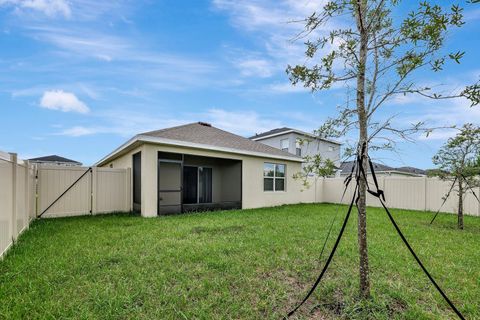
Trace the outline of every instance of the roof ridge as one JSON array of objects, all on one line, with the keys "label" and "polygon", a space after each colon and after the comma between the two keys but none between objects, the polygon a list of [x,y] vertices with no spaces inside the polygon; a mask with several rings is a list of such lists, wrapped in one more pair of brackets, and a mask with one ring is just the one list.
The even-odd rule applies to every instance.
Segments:
[{"label": "roof ridge", "polygon": [[164,132],[170,130],[175,129],[192,125],[196,124],[200,124],[197,122],[193,122],[185,124],[184,124],[171,127],[160,129],[144,132],[137,134],[138,135],[148,135],[154,133]]},{"label": "roof ridge", "polygon": [[[263,149],[263,152],[292,157],[298,157],[296,156],[284,151],[250,139],[214,126],[208,123],[202,122],[194,122],[186,124],[142,133],[136,136],[149,136],[160,137],[166,135],[171,137],[163,137],[171,140],[190,141],[190,139],[184,140],[180,137],[176,140],[175,135],[179,132],[181,132],[183,128],[194,128],[200,130],[208,130],[204,132],[210,131],[210,134],[215,135],[236,141],[244,144],[243,148],[239,149],[248,150]],[[214,141],[203,141],[202,144],[210,146],[218,146]]]}]

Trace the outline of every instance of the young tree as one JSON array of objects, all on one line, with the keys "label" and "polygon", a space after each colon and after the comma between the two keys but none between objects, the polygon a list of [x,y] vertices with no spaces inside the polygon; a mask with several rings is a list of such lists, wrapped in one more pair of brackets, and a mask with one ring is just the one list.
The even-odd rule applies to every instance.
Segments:
[{"label": "young tree", "polygon": [[[395,127],[392,117],[382,121],[376,113],[392,98],[397,95],[417,94],[434,99],[443,99],[457,97],[465,97],[471,100],[473,105],[480,103],[479,83],[474,84],[457,93],[445,95],[426,86],[417,85],[410,76],[418,70],[429,68],[438,73],[448,61],[459,63],[464,53],[459,51],[446,53],[442,50],[448,30],[463,26],[462,8],[456,5],[446,8],[423,1],[417,4],[407,0],[407,6],[415,5],[415,9],[402,16],[398,12],[401,0],[331,0],[325,4],[320,12],[315,12],[304,20],[305,28],[295,39],[312,39],[305,42],[307,62],[303,65],[287,66],[287,72],[293,85],[301,84],[313,91],[326,90],[339,83],[347,88],[346,101],[339,109],[338,117],[330,119],[316,132],[321,136],[339,137],[352,130],[358,130],[358,146],[367,146],[366,151],[378,148],[394,150],[396,137],[411,140],[413,135],[422,131],[428,134],[431,130],[421,122],[406,128]],[[359,177],[358,226],[360,293],[366,299],[370,294],[367,239],[366,192],[367,188],[365,178]],[[325,34],[325,27],[331,30]],[[363,161],[365,172],[367,163]]]},{"label": "young tree", "polygon": [[451,181],[457,185],[456,191],[458,196],[458,229],[464,229],[463,214],[463,200],[467,191],[480,185],[480,163],[478,162],[480,155],[480,127],[469,124],[465,124],[459,133],[454,137],[449,139],[446,143],[437,153],[433,158],[433,163],[439,167],[434,172],[434,174],[444,180]]},{"label": "young tree", "polygon": [[320,177],[324,178],[335,174],[336,168],[335,163],[330,159],[326,158],[324,159],[320,154],[316,154],[312,156],[308,155],[304,157],[304,164],[301,171],[294,173],[293,178],[297,180],[301,180],[304,187],[308,188],[310,186],[308,179],[309,177],[314,176],[315,178]]}]

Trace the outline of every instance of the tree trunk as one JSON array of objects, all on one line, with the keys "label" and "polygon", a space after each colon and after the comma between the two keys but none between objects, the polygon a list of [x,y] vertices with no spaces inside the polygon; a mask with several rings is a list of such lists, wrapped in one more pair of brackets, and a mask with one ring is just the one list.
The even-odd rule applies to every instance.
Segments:
[{"label": "tree trunk", "polygon": [[[367,32],[364,28],[365,24],[365,16],[367,4],[367,0],[357,0],[357,27],[360,33],[359,64],[357,79],[357,95],[356,100],[360,131],[359,142],[360,151],[362,147],[368,140],[367,121],[368,121],[365,106],[365,71],[367,59],[367,50],[368,36]],[[360,296],[363,298],[369,298],[370,294],[369,271],[367,237],[366,196],[367,191],[366,182],[363,176],[360,176],[359,183],[358,218],[358,234],[359,254]],[[367,171],[367,159],[364,158],[363,165],[365,173]],[[368,145],[365,151],[365,157],[368,153]]]},{"label": "tree trunk", "polygon": [[463,188],[463,184],[462,177],[461,177],[458,179],[459,183],[459,187],[458,198],[459,196],[458,203],[458,228],[463,230],[464,229],[463,216],[463,192],[464,194]]}]

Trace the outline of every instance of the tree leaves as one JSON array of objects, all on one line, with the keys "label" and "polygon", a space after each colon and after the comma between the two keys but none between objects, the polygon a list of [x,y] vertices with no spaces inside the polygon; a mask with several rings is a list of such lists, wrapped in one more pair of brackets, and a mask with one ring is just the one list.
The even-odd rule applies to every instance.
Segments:
[{"label": "tree leaves", "polygon": [[468,178],[471,185],[478,185],[478,179],[474,177],[480,175],[480,127],[467,122],[457,135],[449,139],[433,158],[433,162],[438,168],[433,174],[443,179],[460,178]]}]

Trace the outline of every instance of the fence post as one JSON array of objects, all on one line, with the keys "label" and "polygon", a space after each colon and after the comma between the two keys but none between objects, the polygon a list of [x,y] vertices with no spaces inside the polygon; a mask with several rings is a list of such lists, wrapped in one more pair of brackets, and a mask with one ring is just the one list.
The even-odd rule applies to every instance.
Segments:
[{"label": "fence post", "polygon": [[324,176],[321,181],[319,196],[318,202],[321,203],[323,203],[325,198],[325,192],[326,186],[325,188],[326,183],[326,179]]},{"label": "fence post", "polygon": [[40,183],[39,175],[39,171],[38,164],[34,164],[33,169],[34,178],[34,182],[35,186],[34,185],[35,201],[34,205],[35,207],[35,214],[34,212],[35,219],[38,217],[39,213],[39,189],[39,181]]},{"label": "fence post", "polygon": [[17,238],[17,193],[17,158],[17,154],[15,153],[10,153],[10,158],[12,165],[12,224],[11,222],[12,239],[14,242]]},{"label": "fence post", "polygon": [[90,189],[91,197],[90,196],[91,202],[90,211],[92,215],[96,214],[97,212],[97,196],[98,192],[97,188],[98,186],[98,168],[96,167],[92,167],[91,174],[91,185]]},{"label": "fence post", "polygon": [[[480,203],[478,200],[477,202],[478,210],[477,215],[480,216]],[[480,198],[480,187],[478,187],[478,192],[477,194]]]},{"label": "fence post", "polygon": [[424,176],[424,211],[427,211],[427,193],[428,195],[427,188],[427,176]]},{"label": "fence post", "polygon": [[[386,190],[386,180],[387,176],[386,175],[382,175],[382,182],[381,189],[387,194],[388,194]],[[388,202],[388,198],[384,199],[387,200],[384,202]]]},{"label": "fence post", "polygon": [[24,160],[25,168],[25,180],[24,184],[25,188],[25,212],[23,213],[26,219],[25,224],[26,222],[26,229],[30,228],[29,227],[30,221],[30,206],[31,202],[30,199],[31,195],[30,193],[31,191],[29,181],[30,183],[29,175],[30,171],[29,170],[29,165],[30,165],[28,160]]}]

